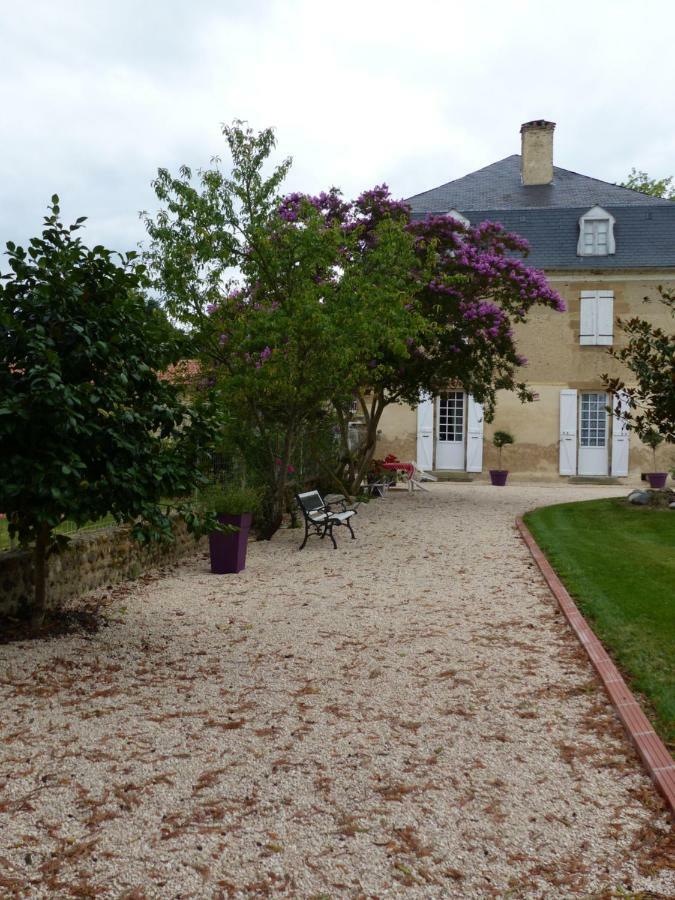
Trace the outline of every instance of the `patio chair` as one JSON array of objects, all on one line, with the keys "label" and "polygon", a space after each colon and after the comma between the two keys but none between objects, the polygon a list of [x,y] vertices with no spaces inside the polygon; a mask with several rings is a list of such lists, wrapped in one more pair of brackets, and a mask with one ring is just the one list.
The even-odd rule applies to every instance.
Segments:
[{"label": "patio chair", "polygon": [[[304,548],[311,533],[316,534],[322,539],[328,534],[332,542],[334,549],[338,549],[333,532],[333,527],[345,525],[348,529],[353,540],[355,537],[350,520],[356,513],[356,509],[348,508],[345,498],[333,503],[326,503],[317,490],[296,494],[296,500],[305,520],[305,535],[299,550]],[[343,507],[338,510],[332,509],[334,504]]]},{"label": "patio chair", "polygon": [[395,486],[396,482],[396,478],[393,474],[392,476],[386,477],[382,476],[366,483],[365,488],[366,492],[372,497],[377,498],[385,498],[389,489]]},{"label": "patio chair", "polygon": [[421,482],[437,482],[438,478],[420,467],[418,463],[415,460],[412,464],[414,469],[413,473],[409,480],[410,488],[412,490],[416,489],[424,491],[429,491]]}]

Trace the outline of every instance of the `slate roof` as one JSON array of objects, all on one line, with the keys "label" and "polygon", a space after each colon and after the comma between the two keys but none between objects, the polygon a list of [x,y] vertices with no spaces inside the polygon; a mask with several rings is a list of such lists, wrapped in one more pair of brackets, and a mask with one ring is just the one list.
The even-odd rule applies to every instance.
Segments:
[{"label": "slate roof", "polygon": [[[528,263],[536,267],[551,269],[664,268],[675,267],[675,202],[650,196],[557,167],[551,185],[526,186],[521,183],[520,155],[512,155],[475,172],[407,199],[414,219],[455,209],[475,224],[488,220],[497,221],[528,240],[531,246]],[[605,257],[577,257],[578,223],[580,216],[596,205],[603,207],[615,217],[616,253]]]}]

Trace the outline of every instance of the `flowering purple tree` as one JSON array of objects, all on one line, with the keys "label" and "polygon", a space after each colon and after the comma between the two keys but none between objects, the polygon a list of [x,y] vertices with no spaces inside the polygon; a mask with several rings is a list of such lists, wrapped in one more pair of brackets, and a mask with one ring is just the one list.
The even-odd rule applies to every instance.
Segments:
[{"label": "flowering purple tree", "polygon": [[[280,211],[289,221],[298,222],[303,202],[320,212],[328,222],[339,222],[344,235],[359,235],[348,251],[347,269],[367,270],[383,222],[406,233],[413,239],[414,256],[408,294],[403,305],[405,316],[380,344],[364,344],[372,354],[363,369],[365,375],[355,394],[365,422],[365,439],[356,452],[348,451],[347,413],[339,401],[335,403],[343,439],[345,465],[341,477],[353,491],[359,487],[369,467],[375,447],[378,426],[385,407],[396,402],[417,403],[421,393],[435,394],[457,384],[484,404],[487,421],[493,419],[497,390],[514,390],[524,401],[531,397],[519,374],[526,361],[517,351],[513,328],[535,306],[546,306],[559,311],[565,309],[561,298],[547,283],[543,273],[524,264],[528,243],[493,221],[470,227],[445,214],[413,220],[405,202],[393,200],[384,184],[362,194],[353,204],[345,204],[337,191],[310,198],[295,194],[285,198]],[[376,312],[378,320],[390,311],[383,307]]]},{"label": "flowering purple tree", "polygon": [[[383,184],[347,203],[336,188],[316,196],[294,193],[281,198],[278,190],[290,163],[286,160],[266,178],[263,169],[275,142],[271,130],[256,134],[236,123],[224,131],[234,163],[229,177],[216,168],[200,172],[198,187],[186,167],[176,179],[161,169],[154,187],[163,206],[155,219],[145,218],[152,241],[148,258],[170,313],[191,328],[202,365],[219,395],[225,416],[261,441],[267,454],[271,498],[267,535],[281,522],[288,466],[303,430],[333,405],[343,447],[337,480],[348,492],[356,492],[369,466],[382,413],[391,402],[417,403],[421,392],[435,393],[457,383],[484,403],[488,420],[492,416],[498,389],[517,390],[524,399],[528,391],[517,375],[524,361],[517,353],[512,329],[536,304],[561,309],[563,304],[542,275],[522,262],[528,246],[494,222],[470,228],[445,215],[414,222],[407,204],[393,199]],[[365,440],[355,452],[349,445],[349,408],[356,398],[366,422]]]},{"label": "flowering purple tree", "polygon": [[154,220],[145,217],[152,242],[148,257],[168,309],[191,330],[204,381],[217,396],[224,421],[231,423],[230,436],[263,454],[267,493],[262,534],[270,537],[281,522],[294,452],[305,432],[330,412],[332,402],[342,409],[367,378],[375,352],[402,353],[405,349],[405,337],[414,317],[406,303],[414,288],[415,256],[413,235],[386,217],[377,222],[359,223],[335,190],[316,199],[294,195],[282,200],[276,190],[286,164],[265,179],[262,168],[274,142],[269,131],[256,135],[237,124],[225,131],[234,164],[230,178],[216,169],[200,173],[201,185],[196,188],[186,168],[177,179],[161,170],[155,186],[164,207]]}]

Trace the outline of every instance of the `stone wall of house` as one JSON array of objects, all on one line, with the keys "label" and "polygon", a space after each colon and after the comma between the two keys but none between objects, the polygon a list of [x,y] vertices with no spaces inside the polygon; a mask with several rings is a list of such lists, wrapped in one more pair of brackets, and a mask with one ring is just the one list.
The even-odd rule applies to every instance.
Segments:
[{"label": "stone wall of house", "polygon": [[[149,568],[173,563],[206,547],[206,538],[197,542],[187,531],[182,520],[174,524],[175,543],[142,545],[132,537],[130,528],[126,526],[108,528],[97,532],[76,534],[62,552],[51,556],[48,563],[48,581],[47,594],[49,606],[55,605],[101,587],[136,577]],[[33,556],[27,551],[0,552],[0,614],[15,614],[30,601],[33,593]]]},{"label": "stone wall of house", "polygon": [[[516,443],[503,450],[502,465],[511,472],[511,479],[565,481],[567,476],[559,476],[560,390],[571,388],[580,391],[604,391],[602,373],[622,376],[630,383],[630,373],[608,354],[606,346],[581,346],[579,341],[580,321],[580,294],[582,290],[611,290],[614,295],[614,348],[620,348],[626,340],[615,320],[639,316],[670,332],[673,321],[667,308],[657,301],[659,284],[675,289],[673,272],[647,274],[635,272],[575,273],[548,273],[549,280],[565,299],[566,311],[561,314],[545,308],[532,310],[526,323],[515,328],[518,349],[529,361],[521,374],[537,397],[534,403],[522,405],[513,393],[499,392],[494,422],[484,427],[483,473],[471,473],[474,479],[488,479],[488,469],[498,467],[498,453],[490,442],[495,430],[506,430],[514,435]],[[386,409],[381,419],[376,456],[394,453],[402,460],[417,459],[417,422],[415,409],[402,405],[392,405]],[[629,439],[629,472],[627,483],[639,485],[641,473],[653,470],[652,452],[632,433]],[[657,470],[666,471],[675,465],[675,449],[662,445],[657,452]],[[609,422],[608,433],[611,442],[611,426]]]}]

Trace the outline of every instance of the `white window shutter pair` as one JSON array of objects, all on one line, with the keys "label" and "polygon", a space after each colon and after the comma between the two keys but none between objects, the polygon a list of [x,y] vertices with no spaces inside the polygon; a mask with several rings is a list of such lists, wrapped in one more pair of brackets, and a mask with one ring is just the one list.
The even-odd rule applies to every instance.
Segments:
[{"label": "white window shutter pair", "polygon": [[614,296],[613,291],[582,291],[580,303],[580,345],[598,345],[611,346],[613,342],[613,304]]}]

